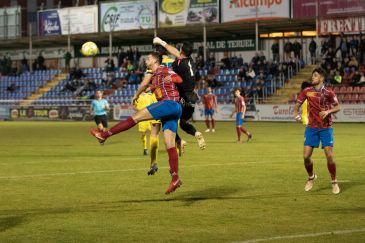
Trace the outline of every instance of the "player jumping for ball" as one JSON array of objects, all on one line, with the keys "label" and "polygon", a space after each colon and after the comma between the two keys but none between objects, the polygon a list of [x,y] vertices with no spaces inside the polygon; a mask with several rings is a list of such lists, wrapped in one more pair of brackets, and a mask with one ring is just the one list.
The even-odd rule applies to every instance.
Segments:
[{"label": "player jumping for ball", "polygon": [[[149,120],[161,120],[164,134],[166,148],[169,159],[170,170],[172,179],[166,191],[166,195],[176,190],[182,183],[178,175],[178,156],[175,144],[175,139],[177,128],[177,123],[181,115],[182,111],[181,105],[178,102],[180,98],[179,93],[176,87],[175,83],[182,83],[182,78],[170,69],[161,65],[161,57],[157,52],[152,52],[147,57],[145,61],[147,67],[153,71],[151,89],[154,93],[158,101],[158,102],[150,105],[112,127],[111,129],[105,132],[99,132],[95,129],[90,130],[91,134],[99,140],[105,140],[109,137],[132,128],[139,122]],[[149,86],[150,80],[145,79],[141,84],[135,96],[138,97],[141,92],[147,89]]]},{"label": "player jumping for ball", "polygon": [[337,98],[334,92],[324,86],[325,73],[323,69],[317,68],[312,73],[312,84],[313,86],[305,88],[299,95],[294,110],[295,120],[300,121],[302,117],[298,114],[300,106],[306,99],[308,102],[308,124],[305,131],[304,150],[303,156],[304,158],[304,164],[309,177],[305,186],[305,191],[310,191],[317,177],[313,170],[313,162],[311,158],[314,148],[318,148],[320,141],[327,160],[327,165],[332,181],[332,192],[337,195],[340,191],[336,177],[336,165],[333,156],[333,146],[334,144],[332,122],[332,114],[338,112],[340,108]]},{"label": "player jumping for ball", "polygon": [[[182,111],[182,115],[180,119],[180,128],[197,139],[198,145],[200,149],[204,150],[206,146],[205,141],[201,132],[197,131],[195,127],[188,122],[192,117],[195,109],[195,105],[199,98],[194,91],[195,83],[195,73],[196,69],[195,64],[191,56],[193,49],[191,44],[187,43],[183,43],[179,50],[173,46],[168,44],[164,41],[158,37],[153,38],[153,44],[162,46],[171,54],[177,58],[172,64],[172,70],[182,77],[183,81],[182,83],[177,85],[181,98],[183,110]],[[181,140],[177,134],[177,143],[179,147],[181,144]]]}]

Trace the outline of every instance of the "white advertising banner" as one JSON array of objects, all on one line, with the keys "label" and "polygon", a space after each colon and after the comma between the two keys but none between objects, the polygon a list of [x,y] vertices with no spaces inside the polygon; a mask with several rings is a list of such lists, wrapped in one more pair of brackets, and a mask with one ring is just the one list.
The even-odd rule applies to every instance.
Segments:
[{"label": "white advertising banner", "polygon": [[136,112],[133,107],[133,106],[129,104],[124,104],[126,105],[115,105],[113,109],[113,119],[115,120],[119,120],[126,119],[128,117],[132,115]]},{"label": "white advertising banner", "polygon": [[347,33],[355,33],[364,32],[365,30],[365,18],[364,16],[360,16],[358,17],[353,17],[330,19],[321,19],[319,23],[320,31],[321,34],[326,34],[335,32],[338,33],[342,32]]},{"label": "white advertising banner", "polygon": [[[65,53],[67,52],[67,46],[63,47],[45,48],[33,48],[32,50],[32,54],[33,52],[32,58],[35,58],[39,56],[39,53],[42,53],[42,56],[46,59],[48,59],[63,58]],[[9,56],[12,60],[22,60],[25,56],[28,60],[29,58],[29,49],[20,49],[12,50],[14,49],[11,49],[7,50],[1,50],[0,52],[0,56],[5,56],[5,55]],[[71,50],[71,55],[74,56],[74,52],[72,47]]]},{"label": "white advertising banner", "polygon": [[111,28],[114,31],[128,30],[135,29],[153,29],[155,26],[155,1],[134,1],[132,2],[120,2],[102,3],[100,6],[100,28],[101,32],[109,32]]},{"label": "white advertising banner", "polygon": [[341,109],[338,113],[334,114],[334,121],[337,122],[365,122],[365,105],[363,104],[342,104],[341,107]]},{"label": "white advertising banner", "polygon": [[230,22],[247,20],[266,19],[289,18],[290,8],[289,0],[232,0],[228,1],[221,1],[222,15],[222,22]]},{"label": "white advertising banner", "polygon": [[[248,111],[245,116],[245,120],[266,121],[276,121],[295,122],[293,114],[294,110],[294,105],[290,104],[280,104],[278,105],[256,105],[255,111]],[[365,122],[365,105],[361,104],[342,104],[339,112],[333,115],[334,122]],[[231,115],[234,110],[234,104],[218,104],[217,110],[214,115],[215,120],[220,121],[235,121],[235,116],[231,117]],[[135,113],[132,105],[126,104],[128,105],[120,105],[114,106],[114,119],[117,120],[125,119]],[[201,121],[205,120],[204,109],[204,104],[200,104],[196,106],[195,111],[192,118],[196,121]]]},{"label": "white advertising banner", "polygon": [[59,9],[57,10],[59,17],[62,33],[64,36],[70,33],[72,34],[93,33],[98,32],[98,5],[90,5],[88,6],[79,7],[65,8]]}]

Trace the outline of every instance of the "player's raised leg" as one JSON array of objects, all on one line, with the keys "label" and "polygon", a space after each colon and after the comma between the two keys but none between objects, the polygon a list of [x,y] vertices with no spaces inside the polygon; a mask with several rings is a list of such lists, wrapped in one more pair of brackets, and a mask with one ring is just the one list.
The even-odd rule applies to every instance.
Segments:
[{"label": "player's raised leg", "polygon": [[110,130],[103,132],[99,132],[95,129],[94,128],[90,129],[90,133],[98,139],[102,141],[106,140],[109,137],[117,134],[124,131],[128,130],[136,125],[138,122],[153,119],[152,115],[150,113],[147,108],[144,108],[133,115],[127,118],[126,120],[122,121],[110,128]]}]

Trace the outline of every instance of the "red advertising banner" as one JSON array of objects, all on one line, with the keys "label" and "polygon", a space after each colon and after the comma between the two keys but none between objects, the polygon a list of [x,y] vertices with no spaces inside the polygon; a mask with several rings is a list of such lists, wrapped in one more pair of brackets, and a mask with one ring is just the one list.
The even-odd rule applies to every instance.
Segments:
[{"label": "red advertising banner", "polygon": [[293,18],[315,18],[317,11],[318,6],[318,13],[319,17],[324,17],[345,16],[352,16],[356,15],[365,14],[365,0],[330,0],[326,1],[320,0],[293,0]]},{"label": "red advertising banner", "polygon": [[343,32],[344,33],[354,33],[365,32],[365,16],[361,16],[363,17],[350,17],[344,18],[324,19],[320,19],[319,24],[319,30],[320,34],[337,33]]}]

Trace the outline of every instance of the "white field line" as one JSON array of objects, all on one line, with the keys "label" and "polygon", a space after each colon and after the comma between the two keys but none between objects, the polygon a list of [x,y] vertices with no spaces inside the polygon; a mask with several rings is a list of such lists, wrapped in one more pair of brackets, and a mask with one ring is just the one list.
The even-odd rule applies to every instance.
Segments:
[{"label": "white field line", "polygon": [[267,238],[255,239],[243,241],[236,241],[233,243],[253,243],[269,241],[278,240],[290,239],[305,238],[315,237],[319,236],[332,235],[339,235],[356,233],[361,232],[365,232],[365,228],[360,228],[358,229],[339,230],[335,231],[321,232],[316,233],[302,234],[293,235],[279,236],[271,237]]},{"label": "white field line", "polygon": [[[146,168],[132,168],[132,169],[110,170],[87,171],[69,172],[52,173],[40,174],[27,175],[11,176],[6,176],[0,177],[0,180],[7,179],[11,179],[32,178],[40,177],[61,176],[75,175],[84,174],[90,174],[107,173],[122,172],[143,171],[148,169]],[[203,167],[216,166],[223,166],[240,165],[251,164],[266,163],[264,162],[259,162],[255,161],[255,162],[232,163],[223,163],[225,164],[220,163],[208,164],[197,165],[183,166],[179,166],[182,168]],[[165,166],[163,167],[159,167],[159,169],[169,169],[169,167]]]},{"label": "white field line", "polygon": [[[110,170],[87,171],[69,172],[49,173],[41,174],[10,176],[4,176],[0,177],[0,180],[9,179],[35,178],[40,177],[61,176],[75,175],[84,174],[91,174],[106,173],[123,172],[142,171],[147,169],[145,168],[132,168],[132,169]],[[179,166],[182,168],[205,167],[216,166],[233,166],[237,165],[256,164],[266,164],[273,165],[278,164],[278,163],[266,161],[246,161],[248,162],[232,163],[219,163],[203,164],[184,166]],[[292,161],[292,159],[284,159],[279,162],[289,161]],[[158,167],[161,169],[168,169],[169,167],[164,166],[166,167]],[[365,156],[356,156],[356,158],[362,158]],[[350,157],[345,157],[348,158]],[[344,181],[347,182],[349,181]]]}]

